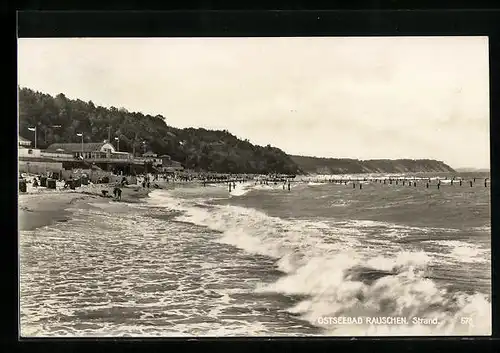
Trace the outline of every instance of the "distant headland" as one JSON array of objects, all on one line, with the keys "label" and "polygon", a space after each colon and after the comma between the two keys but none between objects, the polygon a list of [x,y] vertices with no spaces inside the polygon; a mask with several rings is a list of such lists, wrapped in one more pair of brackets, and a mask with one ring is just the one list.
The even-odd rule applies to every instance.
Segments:
[{"label": "distant headland", "polygon": [[299,167],[302,172],[306,173],[329,174],[345,174],[368,173],[412,173],[435,172],[446,172],[455,173],[456,171],[444,162],[430,159],[397,159],[393,160],[387,159],[360,160],[356,159],[346,159],[311,157],[300,156],[292,155],[291,158]]}]

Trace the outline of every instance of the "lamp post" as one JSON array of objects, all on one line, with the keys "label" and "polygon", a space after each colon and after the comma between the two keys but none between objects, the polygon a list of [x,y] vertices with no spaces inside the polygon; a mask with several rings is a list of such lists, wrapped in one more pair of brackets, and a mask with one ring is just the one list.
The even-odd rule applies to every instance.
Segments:
[{"label": "lamp post", "polygon": [[[188,156],[186,152],[185,157],[185,170],[187,170],[187,164]],[[186,141],[179,141],[179,145],[182,147],[184,146],[185,142]]]},{"label": "lamp post", "polygon": [[35,126],[33,127],[29,127],[28,130],[33,131],[35,136],[34,143],[35,144],[34,147],[36,150],[37,146],[37,127]]},{"label": "lamp post", "polygon": [[81,156],[83,160],[83,133],[76,133],[78,134],[76,135],[81,137]]},{"label": "lamp post", "polygon": [[117,142],[117,150],[119,153],[119,137],[115,137],[115,139]]},{"label": "lamp post", "polygon": [[144,154],[146,153],[146,141],[142,141],[141,146],[142,144],[143,152],[143,157],[142,155],[144,166],[144,171],[146,175],[147,173],[147,162],[144,158]]},{"label": "lamp post", "polygon": [[135,149],[137,141],[137,133],[135,133],[135,134],[132,146],[133,148],[133,154],[132,152],[134,159],[135,157]]}]

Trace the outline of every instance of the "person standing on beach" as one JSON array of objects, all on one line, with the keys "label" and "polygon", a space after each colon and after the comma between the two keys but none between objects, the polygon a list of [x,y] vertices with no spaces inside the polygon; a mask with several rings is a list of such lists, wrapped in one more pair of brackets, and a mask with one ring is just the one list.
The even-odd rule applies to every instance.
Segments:
[{"label": "person standing on beach", "polygon": [[119,200],[121,199],[121,195],[122,191],[120,187],[120,183],[116,183],[114,188],[113,191],[114,198],[117,200]]}]

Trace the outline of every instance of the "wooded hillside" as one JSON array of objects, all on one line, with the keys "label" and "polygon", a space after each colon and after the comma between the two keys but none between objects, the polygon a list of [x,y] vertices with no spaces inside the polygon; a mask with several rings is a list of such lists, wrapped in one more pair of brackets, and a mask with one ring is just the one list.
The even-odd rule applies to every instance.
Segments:
[{"label": "wooded hillside", "polygon": [[108,139],[108,133],[110,133],[112,143],[116,146],[115,137],[119,137],[120,151],[137,152],[141,153],[149,149],[159,155],[167,154],[190,169],[218,172],[247,173],[298,173],[298,167],[285,152],[269,145],[264,147],[251,144],[248,140],[241,140],[227,131],[218,131],[195,128],[179,129],[168,125],[163,116],[159,115],[155,116],[134,112],[130,112],[122,108],[95,106],[92,101],[72,100],[59,93],[56,97],[22,87],[19,91],[19,135],[34,142],[34,133],[27,128],[37,125],[37,144],[39,148],[44,148],[53,143],[81,142],[81,137],[76,135],[83,132],[85,142],[98,142]]}]

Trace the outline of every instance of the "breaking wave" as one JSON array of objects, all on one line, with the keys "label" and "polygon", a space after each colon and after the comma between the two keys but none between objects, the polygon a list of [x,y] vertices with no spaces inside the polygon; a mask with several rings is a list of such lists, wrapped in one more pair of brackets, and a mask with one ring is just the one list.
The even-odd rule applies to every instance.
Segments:
[{"label": "breaking wave", "polygon": [[[338,335],[491,335],[491,302],[485,293],[454,291],[433,279],[430,267],[448,261],[444,255],[419,251],[406,251],[391,240],[399,237],[402,233],[416,231],[416,228],[404,229],[400,226],[384,224],[384,233],[369,245],[364,233],[365,227],[380,226],[380,222],[360,221],[309,221],[277,218],[253,209],[229,205],[213,205],[202,207],[188,201],[173,197],[164,191],[153,191],[148,202],[153,207],[166,207],[184,211],[176,220],[207,227],[221,233],[219,242],[237,247],[249,253],[265,255],[276,259],[276,265],[283,274],[275,283],[263,283],[254,290],[258,293],[277,293],[288,296],[300,296],[301,300],[287,311],[323,329],[325,334]],[[368,324],[334,325],[324,323],[320,317],[406,317],[409,324],[401,325],[372,325]],[[471,245],[435,241],[434,246],[452,247],[455,255],[465,252],[471,256],[478,255]],[[438,319],[436,324],[413,324],[413,318]],[[250,191],[248,187],[235,190],[236,194]],[[460,256],[454,256],[454,261],[460,261]]]}]

